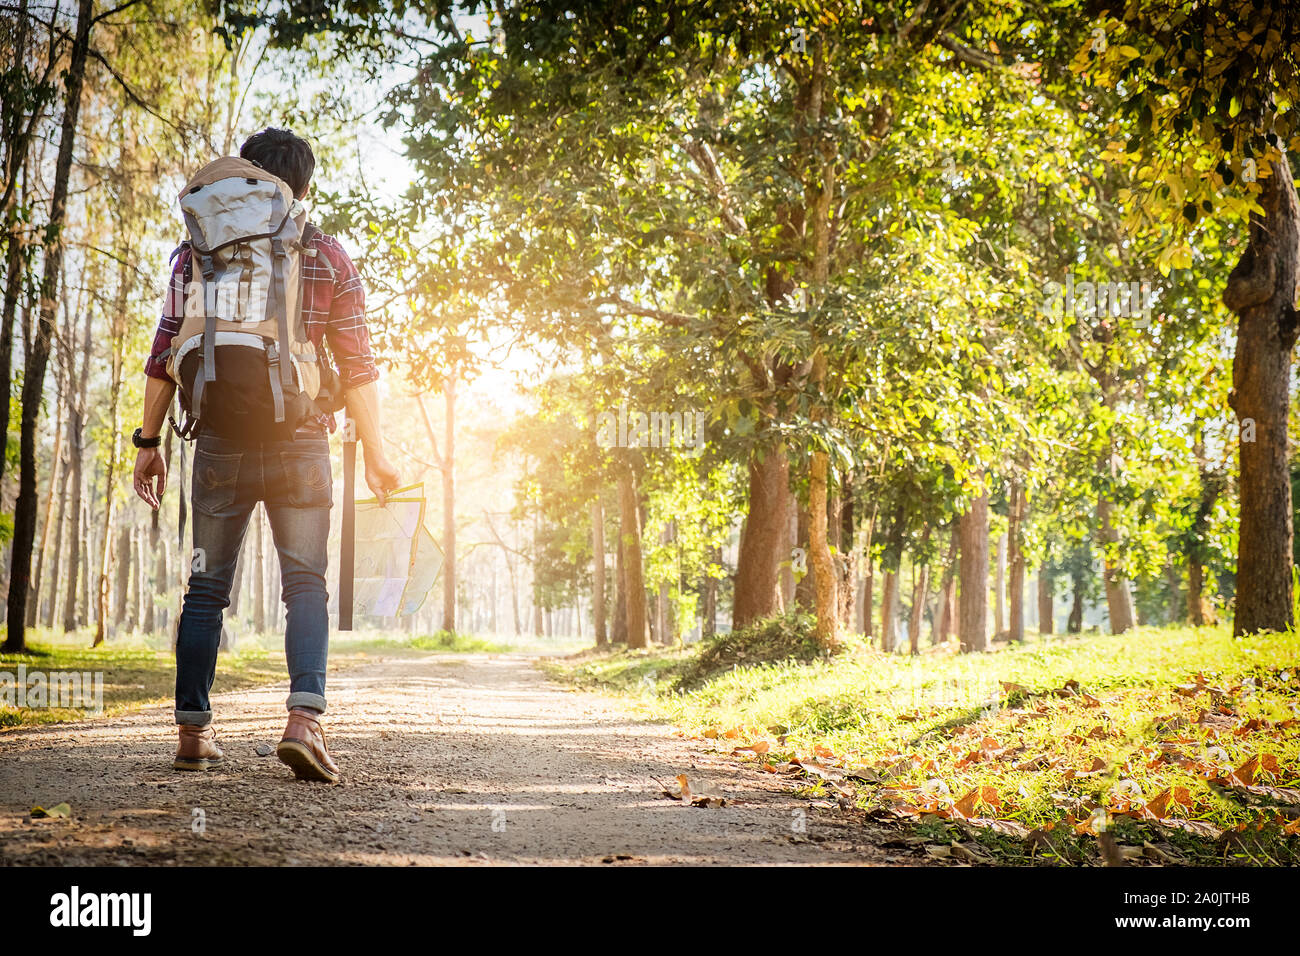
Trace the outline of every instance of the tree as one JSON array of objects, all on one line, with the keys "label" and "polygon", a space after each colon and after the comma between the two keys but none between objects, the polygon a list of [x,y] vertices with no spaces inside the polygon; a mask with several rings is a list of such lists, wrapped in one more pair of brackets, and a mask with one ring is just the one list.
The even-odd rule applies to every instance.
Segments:
[{"label": "tree", "polygon": [[1234,635],[1292,627],[1292,510],[1288,469],[1288,423],[1292,351],[1300,324],[1295,305],[1300,248],[1300,215],[1288,155],[1300,149],[1300,135],[1293,103],[1300,43],[1300,12],[1291,6],[1252,0],[1191,5],[1162,0],[1117,9],[1105,1],[1091,5],[1099,20],[1094,37],[1076,56],[1076,69],[1107,85],[1121,79],[1128,93],[1124,106],[1139,122],[1140,134],[1111,150],[1115,162],[1138,165],[1148,188],[1137,194],[1133,222],[1155,219],[1169,226],[1169,240],[1162,257],[1162,268],[1191,266],[1199,227],[1212,217],[1249,217],[1247,244],[1223,291],[1223,303],[1238,316],[1231,402],[1243,434],[1238,443],[1241,500]]},{"label": "tree", "polygon": [[21,653],[25,648],[26,604],[29,594],[32,554],[38,506],[37,495],[36,433],[46,370],[56,323],[56,297],[63,263],[64,243],[63,235],[70,177],[93,21],[93,0],[79,0],[77,24],[65,84],[65,103],[45,240],[46,246],[38,322],[23,378],[20,447],[20,486],[15,508],[13,545],[7,611],[7,635],[2,649],[8,653]]}]

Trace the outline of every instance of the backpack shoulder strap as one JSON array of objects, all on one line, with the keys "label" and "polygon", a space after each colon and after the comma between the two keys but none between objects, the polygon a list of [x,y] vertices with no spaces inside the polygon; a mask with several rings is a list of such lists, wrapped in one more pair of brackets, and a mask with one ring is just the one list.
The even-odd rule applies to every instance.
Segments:
[{"label": "backpack shoulder strap", "polygon": [[318,236],[322,235],[322,231],[312,223],[306,222],[300,241],[303,255],[307,256],[324,265],[330,274],[332,282],[336,277],[334,266],[328,256],[322,255],[320,250],[311,248],[312,244]]}]

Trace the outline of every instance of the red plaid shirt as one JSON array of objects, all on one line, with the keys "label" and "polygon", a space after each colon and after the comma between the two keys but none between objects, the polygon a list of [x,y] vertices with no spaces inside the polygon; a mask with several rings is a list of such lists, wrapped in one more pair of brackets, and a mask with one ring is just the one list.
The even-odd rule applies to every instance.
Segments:
[{"label": "red plaid shirt", "polygon": [[[330,235],[317,233],[310,245],[319,251],[317,257],[303,256],[304,284],[303,316],[308,338],[320,353],[322,340],[326,340],[344,388],[354,388],[376,380],[378,373],[372,357],[365,315],[364,290],[357,269],[338,241]],[[144,371],[150,377],[171,381],[163,356],[178,332],[182,320],[186,286],[191,278],[191,252],[186,248],[176,257],[161,317]],[[322,423],[334,430],[333,415],[322,417]],[[333,267],[333,275],[322,260],[323,256]]]}]

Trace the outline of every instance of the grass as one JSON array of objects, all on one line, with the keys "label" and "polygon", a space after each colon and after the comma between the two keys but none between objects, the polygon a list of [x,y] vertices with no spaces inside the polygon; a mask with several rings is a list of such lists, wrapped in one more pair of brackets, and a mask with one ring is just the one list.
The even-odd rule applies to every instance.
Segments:
[{"label": "grass", "polygon": [[[1115,842],[1113,853],[1164,862],[1300,862],[1300,817],[1300,642],[1294,633],[1233,639],[1225,628],[1140,628],[1120,636],[1049,637],[975,656],[938,648],[917,657],[886,655],[852,639],[836,657],[803,659],[804,636],[794,627],[785,658],[773,651],[770,632],[763,640],[768,660],[736,663],[697,682],[702,662],[719,656],[715,641],[689,648],[582,655],[552,668],[581,685],[637,695],[685,733],[722,750],[753,744],[766,753],[737,755],[783,773],[814,765],[804,778],[810,797],[846,797],[877,820],[910,827],[917,838],[933,842],[969,836],[992,860],[1087,862]],[[1232,778],[1253,757],[1258,766]]]},{"label": "grass", "polygon": [[[95,649],[90,646],[93,635],[88,629],[69,633],[39,629],[29,632],[27,654],[0,654],[0,678],[6,675],[16,683],[19,665],[25,666],[29,684],[33,673],[102,673],[103,715],[111,716],[148,706],[170,704],[174,698],[175,662],[166,636],[134,634],[117,637]],[[414,635],[395,631],[364,630],[330,635],[330,669],[361,661],[371,656],[418,656],[429,653],[499,652],[532,647],[529,639],[517,642],[441,631],[432,635]],[[242,634],[235,650],[220,654],[212,693],[235,691],[288,679],[281,632],[262,634]],[[94,714],[77,708],[37,706],[15,707],[0,701],[0,731],[19,727],[81,720]],[[573,650],[573,643],[547,642],[549,650]]]},{"label": "grass", "polygon": [[[0,672],[16,676],[19,665],[25,665],[27,672],[97,672],[103,675],[103,714],[111,716],[144,706],[169,703],[174,697],[175,668],[171,651],[137,635],[92,648],[90,632],[57,633],[37,630],[28,641],[28,654],[0,654]],[[213,693],[239,690],[285,679],[284,656],[252,643],[220,657]],[[0,729],[81,720],[87,715],[80,709],[56,707],[12,707],[0,702]]]}]

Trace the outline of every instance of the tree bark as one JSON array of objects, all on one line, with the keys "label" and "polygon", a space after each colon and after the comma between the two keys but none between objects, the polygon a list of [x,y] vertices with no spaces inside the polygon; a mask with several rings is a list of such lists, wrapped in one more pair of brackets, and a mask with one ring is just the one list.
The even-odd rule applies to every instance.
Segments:
[{"label": "tree bark", "polygon": [[1263,213],[1251,213],[1248,247],[1229,277],[1223,297],[1224,304],[1239,316],[1230,400],[1240,427],[1238,446],[1240,502],[1239,536],[1233,636],[1265,631],[1284,632],[1293,626],[1292,536],[1293,520],[1289,467],[1288,426],[1292,354],[1300,321],[1295,305],[1300,244],[1300,211],[1287,155],[1284,151],[1263,183],[1258,201]]},{"label": "tree bark", "polygon": [[897,571],[885,571],[882,592],[881,617],[881,649],[886,653],[893,653],[896,644],[895,611],[897,588]]},{"label": "tree bark", "polygon": [[1190,562],[1188,569],[1188,581],[1187,604],[1188,620],[1194,626],[1204,626],[1218,623],[1212,605],[1204,596],[1205,583],[1204,566],[1197,562]]},{"label": "tree bark", "polygon": [[982,496],[972,501],[968,510],[959,520],[960,556],[959,633],[962,652],[980,652],[988,650],[988,497]]},{"label": "tree bark", "polygon": [[1009,527],[1007,535],[1008,579],[1007,595],[1009,606],[1008,639],[1013,642],[1024,642],[1024,585],[1026,568],[1023,550],[1022,533],[1025,508],[1025,495],[1023,485],[1018,481],[1013,481],[1011,489]]},{"label": "tree bark", "polygon": [[937,629],[934,639],[935,644],[945,643],[950,639],[956,628],[956,583],[959,549],[959,522],[954,522],[951,530],[949,548],[944,567],[944,573],[940,590],[940,608]]},{"label": "tree bark", "polygon": [[994,634],[1000,637],[1006,632],[1006,582],[1007,560],[1007,537],[1005,532],[997,537],[996,546],[995,581],[994,592]]},{"label": "tree bark", "polygon": [[837,589],[840,605],[839,613],[841,628],[850,632],[854,630],[854,615],[857,593],[857,584],[860,554],[855,541],[855,515],[851,475],[845,475],[840,495],[836,497],[836,507],[833,512],[838,516],[838,533],[833,541],[838,553],[836,563],[839,572]]},{"label": "tree bark", "polygon": [[[708,572],[703,583],[703,602],[701,629],[701,638],[706,639],[715,636],[716,632],[718,579]],[[714,546],[709,553],[709,562],[711,566],[717,566],[721,564],[721,547]]]},{"label": "tree bark", "polygon": [[913,568],[914,577],[912,603],[909,622],[909,650],[912,655],[917,655],[919,651],[919,645],[920,633],[923,620],[928,582],[929,570],[928,565],[922,564],[918,565],[914,563]]},{"label": "tree bark", "polygon": [[[802,549],[805,555],[804,568],[802,575],[795,578],[793,606],[803,613],[814,613],[816,608],[816,589],[815,585],[816,575],[808,556],[811,551],[810,543],[811,531],[811,513],[807,506],[799,504],[795,510],[795,530],[791,548],[789,552],[792,557],[794,548]],[[791,494],[792,502],[795,496]]]},{"label": "tree bark", "polygon": [[630,463],[625,463],[619,473],[621,548],[623,552],[625,613],[627,633],[626,640],[629,649],[640,649],[647,647],[646,620],[646,591],[643,578],[641,544],[641,525],[635,476]]},{"label": "tree bark", "polygon": [[149,544],[147,554],[153,558],[148,587],[144,589],[142,597],[144,604],[142,625],[146,634],[152,635],[157,630],[158,620],[156,593],[163,588],[166,580],[166,570],[165,551],[161,533],[160,508],[151,511],[148,538]]},{"label": "tree bark", "polygon": [[[49,544],[51,527],[56,519],[55,504],[58,497],[55,490],[66,471],[62,466],[62,444],[64,433],[64,418],[70,384],[70,372],[66,365],[60,364],[56,378],[57,402],[55,437],[51,458],[49,484],[39,548],[36,554],[36,564],[26,614],[26,626],[30,628],[36,626],[41,602],[41,588],[46,556],[50,552]],[[65,291],[65,321],[67,312]],[[5,431],[0,431],[0,435],[6,435]],[[0,381],[8,381],[7,376]]]},{"label": "tree bark", "polygon": [[604,522],[602,505],[599,494],[592,501],[591,512],[593,543],[593,593],[592,602],[596,647],[602,647],[607,644],[605,596],[605,577]]},{"label": "tree bark", "polygon": [[787,513],[789,490],[789,462],[784,445],[778,444],[752,453],[749,463],[749,505],[739,549],[733,599],[733,629],[739,629],[774,612],[779,566],[789,555],[780,553],[785,539],[784,525]]},{"label": "tree bark", "polygon": [[1076,573],[1073,578],[1072,587],[1072,605],[1067,621],[1067,632],[1074,634],[1081,633],[1083,624],[1084,596],[1083,581],[1080,573]]},{"label": "tree bark", "polygon": [[130,596],[130,575],[132,558],[131,531],[130,526],[124,523],[117,531],[117,539],[115,563],[114,600],[112,619],[115,628],[123,629],[127,621]]},{"label": "tree bark", "polygon": [[[795,607],[797,591],[801,579],[796,581],[795,570],[795,549],[803,546],[801,542],[806,541],[806,521],[801,532],[800,516],[804,514],[795,495],[791,493],[786,495],[786,517],[783,525],[784,539],[779,549],[780,561],[780,570],[774,603],[774,610],[783,613]],[[806,566],[803,573],[806,576]]]},{"label": "tree bark", "polygon": [[1099,495],[1097,508],[1103,547],[1103,560],[1105,592],[1108,606],[1108,617],[1113,635],[1123,633],[1133,628],[1135,618],[1132,594],[1129,580],[1111,558],[1111,546],[1119,543],[1119,534],[1113,523],[1113,506],[1104,493]]},{"label": "tree bark", "polygon": [[454,377],[448,376],[444,386],[445,417],[444,428],[444,450],[442,456],[443,526],[443,606],[442,629],[454,633],[456,629],[456,597],[457,581],[456,558],[455,495],[455,410],[456,382]]},{"label": "tree bark", "polygon": [[619,500],[619,533],[616,540],[615,555],[615,607],[611,639],[613,643],[627,644],[627,612],[625,558],[625,550],[622,543],[623,530],[622,489],[620,484],[618,488]]},{"label": "tree bark", "polygon": [[1044,566],[1039,569],[1037,580],[1037,608],[1038,630],[1040,635],[1052,635],[1054,631],[1054,583],[1051,572]]},{"label": "tree bark", "polygon": [[55,328],[55,298],[60,282],[64,254],[63,227],[65,223],[69,182],[86,70],[93,13],[93,0],[79,0],[77,26],[66,75],[66,97],[50,205],[39,317],[30,352],[27,356],[22,391],[19,492],[15,505],[7,611],[7,636],[1,649],[8,654],[25,652],[26,606],[30,589],[31,565],[38,506],[36,448],[38,423],[45,376]]}]

